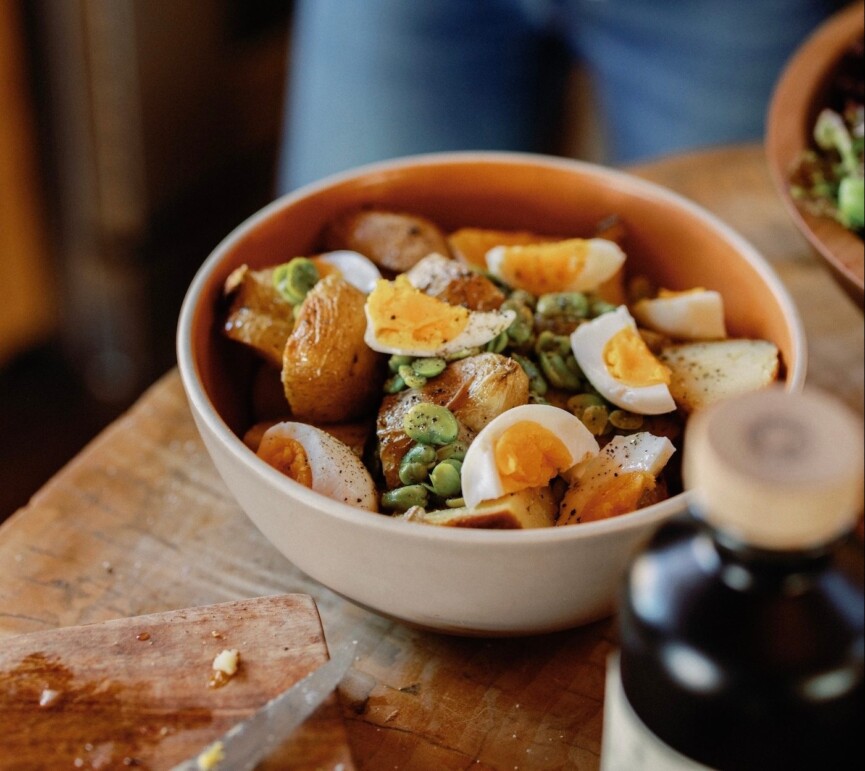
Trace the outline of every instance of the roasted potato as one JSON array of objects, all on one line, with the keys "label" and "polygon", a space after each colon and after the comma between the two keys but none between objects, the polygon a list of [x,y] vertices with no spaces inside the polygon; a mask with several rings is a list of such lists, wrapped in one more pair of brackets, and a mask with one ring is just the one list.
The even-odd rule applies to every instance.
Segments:
[{"label": "roasted potato", "polygon": [[232,300],[223,328],[226,336],[251,347],[266,360],[277,367],[281,367],[285,344],[294,327],[293,306],[280,295],[273,283],[273,269],[253,270],[244,265],[232,272],[226,281],[224,291]]},{"label": "roasted potato", "polygon": [[317,423],[337,423],[348,422],[373,413],[379,398],[385,373],[384,357],[370,349],[363,340],[366,324],[364,311],[365,295],[337,275],[330,275],[321,280],[311,289],[302,303],[295,327],[284,346],[282,380],[287,400],[295,420]]},{"label": "roasted potato", "polygon": [[471,431],[479,432],[494,418],[513,407],[528,403],[529,388],[528,377],[518,363],[512,359],[493,353],[484,353],[452,363],[443,374],[428,384],[434,395],[438,390],[445,390],[450,393],[445,404]]},{"label": "roasted potato", "polygon": [[498,310],[506,299],[504,293],[491,281],[485,276],[457,261],[438,254],[431,254],[422,259],[406,273],[412,285],[424,293],[451,304],[478,311]]},{"label": "roasted potato", "polygon": [[438,253],[450,257],[450,250],[446,237],[436,224],[418,215],[373,208],[351,210],[337,217],[328,224],[323,234],[324,245],[327,250],[349,249],[365,255],[380,267],[393,272],[405,272],[421,259],[431,253]]},{"label": "roasted potato", "polygon": [[773,343],[764,340],[733,339],[727,340],[670,345],[662,349],[659,358],[672,372],[670,391],[678,406],[686,412],[692,412],[722,400],[766,387],[777,380],[780,366],[779,351]]},{"label": "roasted potato", "polygon": [[461,429],[458,440],[468,442],[492,419],[506,410],[528,402],[528,379],[521,367],[512,359],[493,353],[485,353],[450,363],[443,373],[419,389],[409,389],[385,397],[379,410],[376,428],[382,469],[389,489],[401,485],[398,474],[400,461],[413,442],[403,430],[403,416],[417,402],[428,402],[448,407],[457,419]]},{"label": "roasted potato", "polygon": [[647,472],[628,472],[609,479],[606,484],[583,488],[577,480],[569,486],[559,506],[559,514],[555,525],[570,525],[602,520],[632,512],[651,504],[664,500],[667,496],[665,483]]},{"label": "roasted potato", "polygon": [[553,526],[556,516],[557,504],[550,487],[532,488],[509,494],[497,500],[484,502],[473,508],[466,507],[433,511],[429,511],[416,507],[407,511],[400,519],[441,526],[487,529],[526,529]]}]

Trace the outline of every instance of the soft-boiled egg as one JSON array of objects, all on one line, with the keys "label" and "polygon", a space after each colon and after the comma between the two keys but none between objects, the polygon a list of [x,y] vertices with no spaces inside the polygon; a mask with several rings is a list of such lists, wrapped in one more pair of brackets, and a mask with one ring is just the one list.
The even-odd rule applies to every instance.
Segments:
[{"label": "soft-boiled egg", "polygon": [[394,281],[380,280],[366,300],[365,311],[367,322],[365,342],[373,350],[386,353],[420,357],[445,356],[484,345],[509,327],[515,317],[514,311],[472,311],[460,306],[455,306],[428,295],[413,286],[405,275],[399,275]]},{"label": "soft-boiled egg", "polygon": [[599,448],[596,440],[579,419],[566,410],[550,405],[523,405],[511,409],[497,416],[477,435],[468,448],[462,467],[462,490],[466,506],[473,507],[483,501],[497,499],[509,493],[548,485],[551,479],[597,453]]},{"label": "soft-boiled egg", "polygon": [[699,288],[686,291],[661,290],[655,298],[639,300],[631,309],[634,317],[638,323],[647,328],[680,340],[703,340],[724,339],[726,335],[723,300],[718,292]]},{"label": "soft-boiled egg", "polygon": [[367,510],[376,511],[378,507],[378,498],[375,484],[369,472],[354,452],[346,445],[328,433],[311,425],[289,421],[276,424],[264,432],[256,454],[270,465],[297,482],[327,497]]},{"label": "soft-boiled egg", "polygon": [[604,398],[622,409],[645,415],[661,414],[677,409],[669,388],[671,371],[653,355],[639,333],[634,320],[625,306],[620,306],[616,309],[580,325],[571,335],[571,347],[576,360],[587,379]]},{"label": "soft-boiled egg", "polygon": [[337,273],[347,282],[366,294],[370,293],[382,276],[377,266],[365,256],[357,252],[349,250],[339,250],[321,254],[312,258],[322,278],[332,273]]},{"label": "soft-boiled egg", "polygon": [[573,479],[561,502],[558,524],[573,524],[604,519],[636,510],[655,489],[657,477],[675,452],[675,448],[668,438],[655,436],[647,432],[641,432],[625,436],[616,436],[595,455],[576,468],[572,474]]},{"label": "soft-boiled egg", "polygon": [[591,239],[571,239],[557,242],[493,247],[486,256],[488,270],[509,285],[538,295],[564,291],[587,292],[593,291],[616,274],[625,262],[625,254],[617,244],[606,239],[595,238]]}]

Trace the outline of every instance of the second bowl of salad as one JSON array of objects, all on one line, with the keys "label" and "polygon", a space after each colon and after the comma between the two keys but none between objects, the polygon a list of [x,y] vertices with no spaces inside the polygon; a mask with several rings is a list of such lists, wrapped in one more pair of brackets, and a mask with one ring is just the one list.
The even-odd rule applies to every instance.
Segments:
[{"label": "second bowl of salad", "polygon": [[852,4],[829,19],[808,38],[789,61],[775,89],[767,118],[766,151],[773,180],[794,223],[826,263],[841,286],[861,308],[865,302],[865,212],[863,162],[865,146],[865,77],[862,70],[865,47],[865,2]]}]

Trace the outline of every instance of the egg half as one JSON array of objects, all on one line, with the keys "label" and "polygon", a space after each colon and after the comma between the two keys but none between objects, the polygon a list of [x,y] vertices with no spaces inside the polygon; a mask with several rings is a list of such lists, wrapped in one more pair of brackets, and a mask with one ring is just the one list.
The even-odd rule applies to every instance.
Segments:
[{"label": "egg half", "polygon": [[587,379],[604,398],[622,409],[645,415],[661,414],[677,409],[669,388],[671,371],[653,355],[637,330],[636,324],[625,305],[580,325],[571,335],[571,347],[576,360]]},{"label": "egg half", "polygon": [[354,452],[346,445],[328,433],[311,425],[294,422],[282,422],[274,425],[263,434],[256,454],[270,465],[295,481],[329,498],[372,511],[378,511],[378,496],[374,482],[369,472]]},{"label": "egg half", "polygon": [[353,286],[366,294],[370,293],[382,276],[377,266],[365,256],[357,252],[349,250],[340,250],[321,254],[311,259],[319,270],[319,275],[323,278],[332,273],[336,273]]},{"label": "egg half", "polygon": [[473,507],[484,501],[497,499],[507,494],[531,488],[546,486],[551,479],[597,453],[599,448],[596,440],[579,419],[566,410],[549,405],[522,405],[504,412],[490,422],[474,439],[468,449],[462,467],[462,490],[466,506]]},{"label": "egg half", "polygon": [[385,353],[421,357],[446,356],[484,345],[509,327],[515,317],[514,311],[472,311],[460,306],[455,306],[428,295],[413,286],[405,275],[399,275],[394,281],[380,280],[366,300],[365,311],[367,322],[365,342],[373,350]]},{"label": "egg half", "polygon": [[634,304],[632,311],[633,316],[640,325],[679,340],[709,340],[726,338],[723,300],[719,292],[703,289],[680,291],[661,290],[656,298],[641,300]]},{"label": "egg half", "polygon": [[574,524],[608,518],[636,510],[646,494],[654,491],[657,477],[675,452],[675,448],[667,437],[659,437],[647,432],[640,432],[626,436],[615,436],[594,456],[576,468],[573,473],[574,478],[561,503],[558,524]]},{"label": "egg half", "polygon": [[525,245],[497,246],[486,253],[487,269],[511,287],[522,289],[537,295],[565,291],[586,292],[593,291],[616,274],[625,262],[625,254],[617,244],[605,239],[596,238],[592,239],[572,239],[550,243],[542,243]]}]

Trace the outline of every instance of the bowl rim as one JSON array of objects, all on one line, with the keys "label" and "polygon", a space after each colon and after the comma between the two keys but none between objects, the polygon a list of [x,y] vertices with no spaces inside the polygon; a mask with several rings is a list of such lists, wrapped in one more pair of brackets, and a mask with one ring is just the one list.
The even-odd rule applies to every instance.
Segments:
[{"label": "bowl rim", "polygon": [[629,194],[641,194],[659,198],[685,211],[719,233],[741,254],[767,285],[779,304],[791,337],[796,369],[788,372],[784,390],[795,392],[803,390],[807,367],[807,343],[801,318],[790,294],[768,262],[747,240],[716,216],[691,200],[667,188],[624,171],[576,159],[534,153],[499,151],[451,151],[411,155],[362,165],[307,184],[277,198],[238,224],[218,243],[198,269],[183,299],[177,325],[176,352],[181,380],[191,407],[237,463],[247,466],[263,481],[302,504],[352,525],[361,524],[393,535],[472,546],[484,543],[513,547],[529,544],[566,544],[572,541],[605,536],[653,524],[685,509],[691,497],[687,491],[637,511],[597,522],[583,523],[576,527],[557,527],[511,530],[435,527],[427,524],[398,520],[331,499],[296,482],[259,459],[226,424],[207,395],[201,381],[192,344],[194,323],[199,299],[210,278],[233,247],[260,223],[300,200],[336,185],[362,177],[399,171],[421,165],[450,165],[488,163],[496,165],[539,166],[557,170],[573,170],[595,178],[611,180]]},{"label": "bowl rim", "polygon": [[[818,26],[793,53],[785,65],[772,93],[766,118],[765,151],[771,177],[784,205],[797,228],[814,249],[838,275],[848,292],[861,306],[865,287],[861,266],[857,272],[852,263],[863,249],[862,239],[833,219],[812,214],[798,206],[789,190],[789,174],[800,153],[809,147],[812,128],[804,124],[793,134],[785,119],[789,120],[788,108],[790,101],[804,113],[808,113],[847,46],[863,34],[865,2],[853,2],[835,13]],[[795,141],[785,141],[791,135]]]}]

